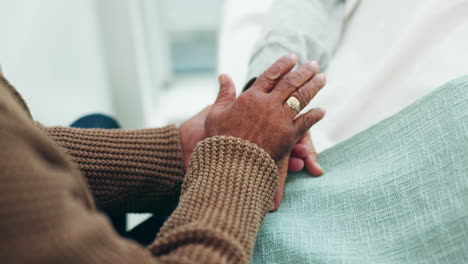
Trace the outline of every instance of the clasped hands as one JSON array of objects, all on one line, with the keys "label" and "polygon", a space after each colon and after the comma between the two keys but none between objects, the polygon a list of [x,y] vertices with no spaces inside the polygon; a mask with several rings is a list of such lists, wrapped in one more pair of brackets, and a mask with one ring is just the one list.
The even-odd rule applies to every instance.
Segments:
[{"label": "clasped hands", "polygon": [[291,96],[298,98],[302,110],[310,102],[326,82],[325,76],[319,72],[319,65],[315,62],[307,62],[293,70],[297,63],[297,56],[290,54],[279,59],[254,82],[250,89],[240,95],[237,99],[234,84],[230,77],[226,75],[219,75],[220,88],[218,96],[214,104],[206,108],[180,126],[179,132],[185,168],[189,165],[191,155],[198,142],[208,137],[220,135],[231,136],[241,138],[256,144],[270,154],[277,164],[280,174],[279,185],[272,202],[271,212],[277,210],[283,199],[284,186],[288,171],[295,172],[305,168],[312,176],[320,176],[323,172],[317,162],[317,156],[308,130],[325,116],[324,109],[316,108],[312,109],[305,113],[297,116],[297,111],[290,107],[286,102]]}]

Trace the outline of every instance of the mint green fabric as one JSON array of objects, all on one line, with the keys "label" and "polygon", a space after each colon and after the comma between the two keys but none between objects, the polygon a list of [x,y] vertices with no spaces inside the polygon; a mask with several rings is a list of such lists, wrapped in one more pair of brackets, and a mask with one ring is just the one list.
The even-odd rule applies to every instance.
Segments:
[{"label": "mint green fabric", "polygon": [[319,178],[313,178],[304,172],[290,175],[285,190],[285,198],[280,210],[267,216],[258,237],[252,263],[468,263],[468,75],[448,83],[416,102],[399,113],[319,155],[320,163],[327,173]]}]

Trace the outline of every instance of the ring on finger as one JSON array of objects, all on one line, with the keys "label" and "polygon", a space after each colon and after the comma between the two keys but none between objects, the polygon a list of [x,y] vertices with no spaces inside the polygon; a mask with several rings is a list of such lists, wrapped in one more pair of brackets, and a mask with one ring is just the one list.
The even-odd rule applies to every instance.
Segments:
[{"label": "ring on finger", "polygon": [[293,96],[289,97],[285,104],[289,104],[287,105],[294,110],[298,113],[302,110],[301,109],[300,102],[296,97]]}]

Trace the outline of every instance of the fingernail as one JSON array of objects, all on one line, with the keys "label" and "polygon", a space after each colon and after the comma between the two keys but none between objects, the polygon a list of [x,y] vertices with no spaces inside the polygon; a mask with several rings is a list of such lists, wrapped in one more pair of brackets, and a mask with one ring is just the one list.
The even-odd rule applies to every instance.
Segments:
[{"label": "fingernail", "polygon": [[287,56],[292,59],[295,60],[299,59],[298,58],[296,54],[290,53],[292,54],[288,54]]},{"label": "fingernail", "polygon": [[324,115],[326,114],[326,110],[323,108],[317,108],[318,111],[322,112],[323,116]]},{"label": "fingernail", "polygon": [[323,174],[323,170],[319,163],[315,161],[314,163],[314,167],[315,166],[322,171]]},{"label": "fingernail", "polygon": [[325,74],[321,73],[320,73],[316,75],[316,77],[321,83],[325,84],[326,82],[326,78]]},{"label": "fingernail", "polygon": [[307,63],[313,67],[313,68],[318,70],[319,66],[318,62],[316,61],[310,61]]},{"label": "fingernail", "polygon": [[275,208],[275,204],[273,200],[272,202],[270,211],[274,210]]}]

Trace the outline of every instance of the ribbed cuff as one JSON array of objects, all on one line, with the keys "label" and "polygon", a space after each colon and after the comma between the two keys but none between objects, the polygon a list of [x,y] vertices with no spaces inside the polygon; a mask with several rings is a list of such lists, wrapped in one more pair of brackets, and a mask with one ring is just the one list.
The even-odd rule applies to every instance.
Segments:
[{"label": "ribbed cuff", "polygon": [[84,129],[61,127],[53,127],[49,128],[41,126],[41,128],[61,146],[62,146],[77,164],[85,176],[99,207],[104,210],[139,212],[147,212],[159,209],[158,205],[178,195],[184,177],[183,158],[179,138],[178,130],[174,125],[155,129],[127,130],[113,129]]},{"label": "ribbed cuff", "polygon": [[[201,141],[195,150],[184,182],[180,205],[163,227],[152,250],[155,255],[163,255],[176,249],[178,256],[185,256],[193,260],[213,260],[213,255],[220,256],[219,261],[226,261],[230,263],[247,263],[251,256],[256,236],[265,215],[271,207],[272,199],[278,184],[278,171],[275,163],[268,153],[253,143],[237,138],[222,136],[218,136]],[[212,247],[213,251],[204,251],[196,250],[203,247]]]}]

